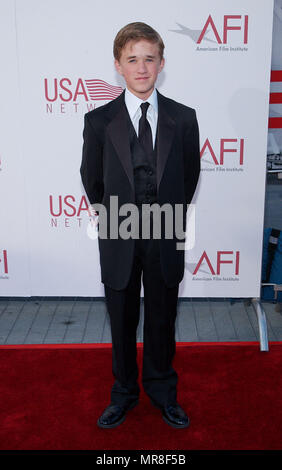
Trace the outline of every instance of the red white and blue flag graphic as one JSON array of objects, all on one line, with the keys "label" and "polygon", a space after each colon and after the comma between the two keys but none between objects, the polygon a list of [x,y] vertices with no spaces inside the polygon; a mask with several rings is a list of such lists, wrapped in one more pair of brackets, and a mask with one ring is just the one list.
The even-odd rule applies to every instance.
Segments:
[{"label": "red white and blue flag graphic", "polygon": [[97,79],[93,79],[91,80],[85,80],[85,82],[90,98],[95,101],[98,100],[111,100],[116,98],[120,95],[123,90],[123,88],[119,86],[113,86],[102,80]]}]

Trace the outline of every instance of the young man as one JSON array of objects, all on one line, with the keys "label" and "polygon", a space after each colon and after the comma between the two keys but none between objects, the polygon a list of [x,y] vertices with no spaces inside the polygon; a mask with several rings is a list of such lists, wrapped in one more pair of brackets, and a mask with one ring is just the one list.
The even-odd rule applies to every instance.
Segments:
[{"label": "young man", "polygon": [[[136,22],[127,25],[119,31],[114,42],[115,67],[125,80],[126,88],[119,97],[85,115],[83,152],[80,170],[83,184],[90,203],[99,212],[99,246],[102,281],[104,285],[106,302],[111,324],[112,344],[112,369],[115,380],[111,392],[111,401],[96,423],[103,428],[113,428],[124,421],[127,411],[137,405],[140,391],[136,358],[136,332],[139,320],[141,280],[143,274],[144,300],[144,323],[142,384],[153,405],[159,408],[166,423],[177,428],[183,428],[189,425],[188,417],[177,401],[177,388],[178,376],[172,365],[175,349],[175,324],[179,284],[184,274],[184,251],[176,248],[179,240],[174,231],[172,237],[166,237],[163,219],[154,220],[152,213],[146,218],[141,210],[145,207],[169,205],[174,216],[177,204],[182,208],[183,226],[185,232],[187,204],[191,202],[198,180],[200,168],[199,133],[195,110],[162,95],[155,89],[155,82],[165,63],[163,55],[164,45],[158,33],[147,24]],[[117,201],[114,212],[119,228],[124,220],[124,214],[120,209],[125,204],[133,204],[138,210],[138,218],[132,221],[138,237],[124,237],[119,232],[114,237],[109,227],[113,213],[111,202],[113,195]],[[149,220],[152,224],[148,238],[142,237],[142,223]],[[152,227],[153,223],[160,226],[160,238],[155,238]],[[106,228],[106,236],[100,236],[102,222]],[[106,217],[102,219],[101,207],[106,209]]]}]

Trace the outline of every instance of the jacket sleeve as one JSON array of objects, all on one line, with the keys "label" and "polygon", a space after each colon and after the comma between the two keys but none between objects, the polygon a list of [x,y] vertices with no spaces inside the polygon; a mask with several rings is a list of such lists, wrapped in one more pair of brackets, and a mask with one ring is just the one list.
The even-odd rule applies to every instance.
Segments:
[{"label": "jacket sleeve", "polygon": [[185,188],[186,204],[190,204],[194,194],[198,182],[200,171],[200,153],[199,134],[199,130],[198,123],[195,110],[194,109],[192,125],[187,128],[184,139],[184,174]]},{"label": "jacket sleeve", "polygon": [[84,188],[90,203],[91,204],[102,202],[104,192],[103,177],[103,146],[101,142],[98,138],[96,132],[90,123],[87,114],[85,114],[84,119],[83,141],[82,160],[80,168],[80,172]]}]

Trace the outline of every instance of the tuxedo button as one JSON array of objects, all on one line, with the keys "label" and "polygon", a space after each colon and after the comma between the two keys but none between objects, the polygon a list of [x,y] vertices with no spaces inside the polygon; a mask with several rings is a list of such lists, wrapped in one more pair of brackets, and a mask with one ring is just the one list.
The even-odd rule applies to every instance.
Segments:
[{"label": "tuxedo button", "polygon": [[147,174],[151,176],[153,173],[154,172],[150,169],[148,169],[147,172]]}]

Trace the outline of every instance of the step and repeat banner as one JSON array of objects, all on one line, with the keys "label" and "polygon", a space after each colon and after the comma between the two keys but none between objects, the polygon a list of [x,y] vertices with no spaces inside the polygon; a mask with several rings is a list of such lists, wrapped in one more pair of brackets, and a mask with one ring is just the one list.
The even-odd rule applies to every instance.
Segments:
[{"label": "step and repeat banner", "polygon": [[[272,0],[178,0],[171,2],[144,0],[140,3],[133,0],[109,1],[105,4],[94,0],[0,0],[1,96],[0,119],[0,214],[1,224],[0,265],[0,296],[105,296],[101,277],[97,236],[93,236],[93,225],[79,171],[82,153],[84,114],[119,95],[126,84],[115,70],[112,49],[114,38],[120,28],[133,21],[145,21],[159,32],[165,43],[165,66],[158,79],[157,88],[162,94],[196,109],[200,131],[201,159],[201,174],[194,198],[195,210],[190,212],[188,222],[195,223],[195,243],[190,243],[185,252],[185,275],[180,287],[180,297],[258,297],[260,292],[267,144],[273,10]],[[100,100],[96,86],[102,84],[108,93]]]}]

